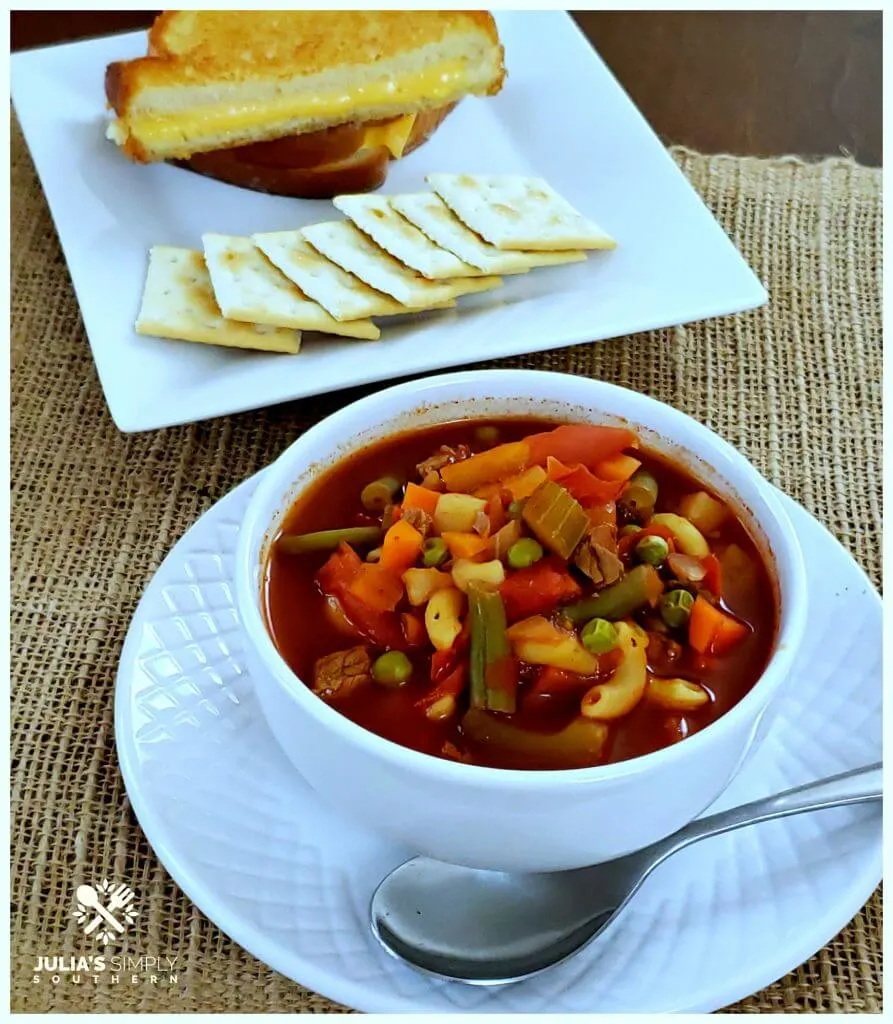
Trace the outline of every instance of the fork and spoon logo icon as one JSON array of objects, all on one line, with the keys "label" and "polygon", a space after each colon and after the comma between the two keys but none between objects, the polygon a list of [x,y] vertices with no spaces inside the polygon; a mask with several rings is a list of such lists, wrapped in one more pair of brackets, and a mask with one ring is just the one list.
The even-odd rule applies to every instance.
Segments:
[{"label": "fork and spoon logo icon", "polygon": [[107,946],[116,936],[124,933],[127,925],[132,924],[138,915],[134,902],[136,897],[135,891],[125,884],[116,884],[103,879],[98,887],[86,884],[79,885],[75,894],[77,906],[73,914],[83,928],[85,935],[95,934],[95,940]]}]

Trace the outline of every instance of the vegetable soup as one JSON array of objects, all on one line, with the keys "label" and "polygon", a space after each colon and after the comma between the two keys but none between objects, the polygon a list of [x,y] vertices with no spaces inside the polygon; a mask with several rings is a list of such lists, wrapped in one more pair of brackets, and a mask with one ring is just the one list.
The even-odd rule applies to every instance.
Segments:
[{"label": "vegetable soup", "polygon": [[769,660],[778,619],[775,592],[757,547],[735,511],[681,468],[642,448],[634,431],[613,427],[504,419],[455,423],[403,433],[368,447],[337,463],[298,497],[271,548],[265,575],[265,616],[275,644],[289,666],[320,697],[354,722],[398,744],[442,758],[498,768],[529,769],[578,768],[629,759],[686,739],[728,710],[756,683]]}]

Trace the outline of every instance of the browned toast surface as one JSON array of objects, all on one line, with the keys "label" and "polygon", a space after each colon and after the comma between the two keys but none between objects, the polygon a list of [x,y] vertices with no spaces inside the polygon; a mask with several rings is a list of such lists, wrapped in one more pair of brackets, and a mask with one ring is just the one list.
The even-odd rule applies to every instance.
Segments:
[{"label": "browned toast surface", "polygon": [[[495,22],[487,11],[285,11],[281,12],[173,11],[159,15],[149,33],[149,56],[109,65],[106,75],[106,96],[118,115],[124,114],[138,91],[151,86],[198,85],[212,83],[237,83],[310,75],[339,66],[363,65],[392,58],[406,51],[439,42],[448,34],[458,32],[483,32],[495,46],[499,43]],[[500,76],[489,91],[497,93],[503,81]]]}]

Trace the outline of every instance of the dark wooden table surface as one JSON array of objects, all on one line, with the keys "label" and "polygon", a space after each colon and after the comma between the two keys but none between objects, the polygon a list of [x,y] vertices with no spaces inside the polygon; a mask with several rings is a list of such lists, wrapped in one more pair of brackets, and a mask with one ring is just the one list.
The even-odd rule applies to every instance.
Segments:
[{"label": "dark wooden table surface", "polygon": [[[808,157],[846,153],[869,165],[881,165],[881,112],[882,36],[880,12],[575,12],[579,24],[664,141],[685,144],[702,151],[762,155],[797,154]],[[14,49],[146,26],[155,12],[12,12],[10,41]]]}]

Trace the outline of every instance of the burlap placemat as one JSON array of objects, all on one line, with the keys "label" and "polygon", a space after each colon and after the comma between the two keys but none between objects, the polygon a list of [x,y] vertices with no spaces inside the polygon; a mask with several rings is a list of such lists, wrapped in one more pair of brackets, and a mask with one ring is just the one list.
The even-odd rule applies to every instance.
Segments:
[{"label": "burlap placemat", "polygon": [[[139,596],[170,547],[199,516],[238,483],[275,458],[305,427],[360,394],[354,391],[190,426],[125,437],[115,429],[105,407],[58,242],[30,159],[15,123],[12,144],[12,758],[12,1003],[24,1011],[333,1011],[340,1008],[268,969],[223,935],[172,883],[148,846],[130,810],[118,771],[113,738],[113,682],[122,642]],[[504,361],[499,365],[547,368],[598,377],[651,394],[713,427],[830,528],[879,585],[881,480],[881,173],[836,158],[809,167],[799,161],[713,158],[677,149],[676,160],[768,287],[772,303],[755,313]],[[33,980],[36,956],[80,956],[86,951],[72,912],[73,884],[107,875],[128,880],[140,896],[141,909],[130,952],[178,956],[178,984],[170,989],[147,983],[81,984]],[[881,1011],[881,902],[879,892],[837,938],[799,969],[733,1008],[739,1012]]]}]

